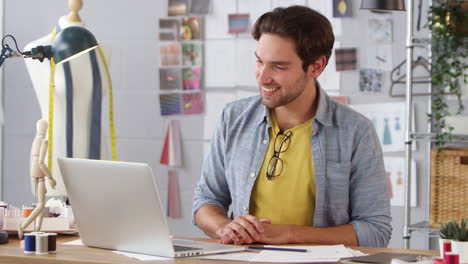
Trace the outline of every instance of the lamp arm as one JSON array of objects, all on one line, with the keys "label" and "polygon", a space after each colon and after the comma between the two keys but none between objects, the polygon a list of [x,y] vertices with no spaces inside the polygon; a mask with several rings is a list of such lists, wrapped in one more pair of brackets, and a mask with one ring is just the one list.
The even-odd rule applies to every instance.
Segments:
[{"label": "lamp arm", "polygon": [[26,58],[38,59],[42,63],[44,59],[48,59],[52,58],[52,46],[48,45],[49,46],[38,46],[34,48],[31,49],[31,51],[27,51],[22,53],[23,57]]},{"label": "lamp arm", "polygon": [[[38,59],[41,63],[45,58],[50,59],[52,56],[52,46],[40,46],[33,48],[29,51],[21,52],[18,47],[16,39],[11,35],[7,35],[2,38],[2,48],[0,56],[0,67],[1,67],[5,59],[11,57],[15,56],[27,58]],[[17,51],[13,51],[8,44],[4,43],[6,38],[8,38],[8,37],[12,39],[15,45]]]}]

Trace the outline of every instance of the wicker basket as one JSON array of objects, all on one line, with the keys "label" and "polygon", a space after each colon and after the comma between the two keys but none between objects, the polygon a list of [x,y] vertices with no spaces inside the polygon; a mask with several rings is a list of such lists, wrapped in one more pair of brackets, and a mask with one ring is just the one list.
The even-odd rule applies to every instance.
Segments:
[{"label": "wicker basket", "polygon": [[433,149],[431,153],[431,187],[430,216],[429,225],[433,228],[440,228],[440,225],[451,220],[459,220],[464,217],[468,217],[468,149],[462,148],[445,148],[439,153],[437,149]]}]

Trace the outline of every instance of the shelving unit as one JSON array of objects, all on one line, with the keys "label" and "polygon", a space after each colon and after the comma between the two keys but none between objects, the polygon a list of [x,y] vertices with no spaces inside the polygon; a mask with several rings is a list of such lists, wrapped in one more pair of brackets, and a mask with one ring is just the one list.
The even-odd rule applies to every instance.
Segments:
[{"label": "shelving unit", "polygon": [[429,222],[427,221],[423,221],[409,226],[409,229],[410,233],[419,233],[419,234],[431,237],[438,237],[439,235],[439,231],[438,229],[434,229],[429,227]]},{"label": "shelving unit", "polygon": [[[435,134],[433,133],[427,133],[417,132],[413,132],[412,135],[412,139],[415,140],[427,140],[434,141],[434,138]],[[452,134],[452,139],[449,141],[452,143],[467,143],[468,141],[468,135],[464,135],[454,134],[453,136]]]},{"label": "shelving unit", "polygon": [[[413,1],[409,0],[407,4],[407,33],[406,50],[407,69],[406,74],[407,78],[406,83],[406,113],[407,119],[405,141],[406,146],[405,151],[405,173],[406,177],[405,184],[404,215],[403,240],[405,249],[409,249],[410,245],[410,240],[412,236],[417,234],[429,237],[439,237],[439,230],[429,227],[429,216],[430,204],[427,204],[425,220],[412,224],[411,219],[411,172],[412,148],[413,142],[418,141],[426,142],[428,149],[428,157],[426,158],[428,166],[431,166],[430,157],[431,142],[435,140],[435,133],[414,132],[412,128],[414,115],[413,110],[413,82],[412,70],[413,64],[413,47],[431,46],[430,39],[413,38]],[[452,135],[450,142],[455,144],[464,143],[468,143],[468,135]],[[430,181],[428,178],[428,183],[426,187],[428,202],[430,195]],[[428,102],[428,109],[430,112],[431,106],[431,100],[430,93],[428,93],[429,97]],[[430,172],[427,177],[430,178]]]}]

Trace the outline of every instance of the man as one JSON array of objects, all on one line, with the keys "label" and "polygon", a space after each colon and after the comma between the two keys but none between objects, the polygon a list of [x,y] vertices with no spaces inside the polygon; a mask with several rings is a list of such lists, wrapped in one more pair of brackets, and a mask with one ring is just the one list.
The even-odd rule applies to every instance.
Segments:
[{"label": "man", "polygon": [[[388,244],[392,229],[390,223],[390,208],[382,154],[379,141],[371,122],[358,113],[328,97],[316,80],[325,67],[331,54],[334,41],[331,25],[326,18],[314,10],[301,6],[292,6],[287,8],[277,8],[261,16],[253,27],[252,36],[258,41],[256,51],[256,75],[261,95],[244,99],[228,104],[223,112],[221,121],[214,134],[210,152],[204,164],[200,181],[195,191],[193,210],[194,222],[209,236],[219,238],[222,243],[248,244],[256,242],[271,244],[308,243],[384,247]],[[232,210],[228,217],[229,206]]]}]

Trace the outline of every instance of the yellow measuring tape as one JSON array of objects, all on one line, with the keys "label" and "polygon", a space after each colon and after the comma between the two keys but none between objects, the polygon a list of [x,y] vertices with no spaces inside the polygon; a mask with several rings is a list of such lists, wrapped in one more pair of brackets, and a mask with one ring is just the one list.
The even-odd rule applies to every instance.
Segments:
[{"label": "yellow measuring tape", "polygon": [[[51,172],[52,170],[52,165],[53,145],[53,121],[54,99],[54,91],[55,85],[54,81],[55,71],[55,62],[53,58],[51,58],[50,61],[50,67],[49,90],[49,100],[48,127],[48,167]],[[55,39],[56,35],[56,28],[54,28],[51,35],[51,40]]]},{"label": "yellow measuring tape", "polygon": [[112,82],[110,73],[107,62],[100,46],[98,46],[97,49],[104,66],[109,84],[109,122],[110,128],[111,144],[112,156],[112,160],[116,161],[117,159],[116,145],[115,138],[114,118],[113,117],[114,114],[113,109],[113,93]]},{"label": "yellow measuring tape", "polygon": [[[55,62],[52,57],[50,60],[50,69],[49,90],[49,109],[48,118],[49,122],[48,133],[48,167],[52,172],[52,164],[53,142],[53,121],[55,86],[54,80],[55,74]],[[109,83],[109,121],[111,141],[112,160],[117,161],[117,155],[115,137],[115,133],[113,113],[113,95],[112,82],[107,62],[100,46],[98,46],[97,49],[105,69],[107,78]],[[54,28],[51,35],[51,40],[54,40],[56,36],[56,28]]]}]

